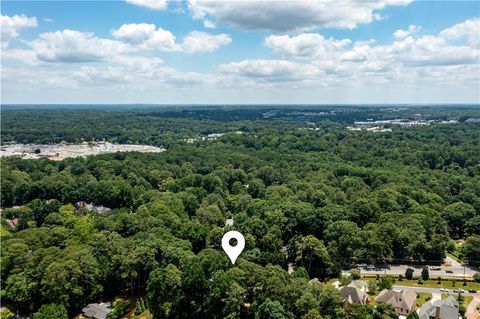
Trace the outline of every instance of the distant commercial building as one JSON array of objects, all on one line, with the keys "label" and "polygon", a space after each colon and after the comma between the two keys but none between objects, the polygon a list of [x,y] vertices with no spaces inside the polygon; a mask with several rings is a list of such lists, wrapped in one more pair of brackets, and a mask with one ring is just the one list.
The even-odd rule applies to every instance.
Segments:
[{"label": "distant commercial building", "polygon": [[479,124],[480,122],[480,118],[470,118],[466,120],[465,119],[465,123],[470,124]]}]

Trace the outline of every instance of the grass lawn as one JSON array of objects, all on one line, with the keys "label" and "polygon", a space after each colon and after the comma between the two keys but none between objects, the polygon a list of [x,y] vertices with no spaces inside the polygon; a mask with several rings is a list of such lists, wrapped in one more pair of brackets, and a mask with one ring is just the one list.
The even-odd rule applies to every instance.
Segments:
[{"label": "grass lawn", "polygon": [[409,280],[403,279],[402,281],[396,280],[394,285],[405,286],[416,287],[435,288],[439,288],[443,287],[450,290],[456,288],[460,288],[464,290],[472,289],[480,290],[480,283],[472,282],[467,282],[467,286],[463,286],[463,281],[460,280],[456,281],[455,286],[452,286],[452,281],[443,281],[438,285],[436,280],[432,280],[424,281],[423,285],[418,284],[417,280]]},{"label": "grass lawn", "polygon": [[329,285],[331,285],[335,282],[340,280],[337,278],[332,278],[328,280],[326,284]]},{"label": "grass lawn", "polygon": [[368,295],[368,303],[371,305],[375,305],[375,299],[378,295],[378,293],[372,295]]},{"label": "grass lawn", "polygon": [[152,319],[153,317],[149,311],[147,309],[145,312],[135,317],[135,318],[142,319]]},{"label": "grass lawn", "polygon": [[462,262],[458,257],[450,253],[447,253],[447,256],[460,263]]},{"label": "grass lawn", "polygon": [[430,301],[432,298],[432,294],[430,293],[424,293],[418,292],[417,295],[416,304],[417,302],[418,307],[420,307],[426,302]]},{"label": "grass lawn", "polygon": [[[472,300],[473,298],[473,296],[463,296],[464,301],[463,302],[465,307],[467,307]],[[441,298],[444,299],[448,297],[450,295],[443,293],[442,292]],[[458,300],[458,294],[451,294],[454,298]]]}]

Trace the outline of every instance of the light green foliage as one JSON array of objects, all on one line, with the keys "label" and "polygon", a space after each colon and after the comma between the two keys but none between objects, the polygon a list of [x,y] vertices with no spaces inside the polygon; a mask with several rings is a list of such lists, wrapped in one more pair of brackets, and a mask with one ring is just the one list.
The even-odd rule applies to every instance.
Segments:
[{"label": "light green foliage", "polygon": [[368,283],[368,288],[367,290],[368,294],[373,295],[375,295],[377,291],[378,287],[377,289],[377,282],[374,280],[370,280]]},{"label": "light green foliage", "polygon": [[395,281],[393,276],[388,276],[388,275],[380,278],[378,285],[380,290],[382,290],[387,289],[387,290],[391,289]]},{"label": "light green foliage", "polygon": [[8,309],[9,308],[4,307],[0,312],[0,318],[5,319],[10,319],[14,317],[16,315],[13,312]]},{"label": "light green foliage", "polygon": [[129,301],[121,299],[115,299],[112,306],[112,311],[110,311],[107,315],[107,319],[116,319],[120,318],[126,314],[129,309],[130,305]]},{"label": "light green foliage", "polygon": [[67,319],[68,315],[66,310],[64,306],[60,304],[46,304],[48,305],[44,305],[33,315],[33,319],[53,319],[51,318],[60,319]]},{"label": "light green foliage", "polygon": [[352,281],[352,277],[347,275],[342,275],[340,278],[340,284],[341,286],[345,286],[349,285]]}]

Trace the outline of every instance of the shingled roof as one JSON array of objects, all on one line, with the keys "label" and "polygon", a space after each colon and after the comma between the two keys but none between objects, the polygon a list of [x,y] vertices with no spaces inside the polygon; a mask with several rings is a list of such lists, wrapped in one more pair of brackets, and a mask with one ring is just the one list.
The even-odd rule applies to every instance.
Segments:
[{"label": "shingled roof", "polygon": [[85,316],[89,318],[100,319],[106,319],[108,313],[113,310],[110,307],[110,303],[102,303],[100,304],[96,303],[92,303],[83,308],[82,311],[84,315]]},{"label": "shingled roof", "polygon": [[443,300],[438,300],[434,302],[427,302],[421,307],[419,311],[419,315],[420,319],[425,319],[436,318],[437,311],[440,313],[438,318],[443,319],[458,319],[459,315],[459,305],[458,301],[451,296],[449,297]]},{"label": "shingled roof", "polygon": [[415,310],[416,304],[416,294],[413,290],[409,289],[405,289],[403,290],[385,290],[381,291],[377,298],[375,300],[376,303],[384,302],[384,303],[392,305],[397,311],[397,313],[406,313]]},{"label": "shingled roof", "polygon": [[345,300],[350,304],[366,304],[368,300],[368,298],[367,294],[357,287],[355,284],[352,283],[348,285],[341,288],[340,287],[340,292],[344,300]]}]

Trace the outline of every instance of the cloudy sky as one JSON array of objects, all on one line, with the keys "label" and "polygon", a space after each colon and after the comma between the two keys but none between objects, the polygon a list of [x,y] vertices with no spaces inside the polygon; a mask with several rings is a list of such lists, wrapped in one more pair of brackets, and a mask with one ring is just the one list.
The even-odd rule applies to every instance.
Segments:
[{"label": "cloudy sky", "polygon": [[250,103],[337,103],[480,103],[480,3],[476,1],[420,1],[398,0],[356,1],[346,0],[316,1],[219,1],[118,0],[114,1],[2,1],[1,16],[1,103],[157,103],[161,104]]}]

